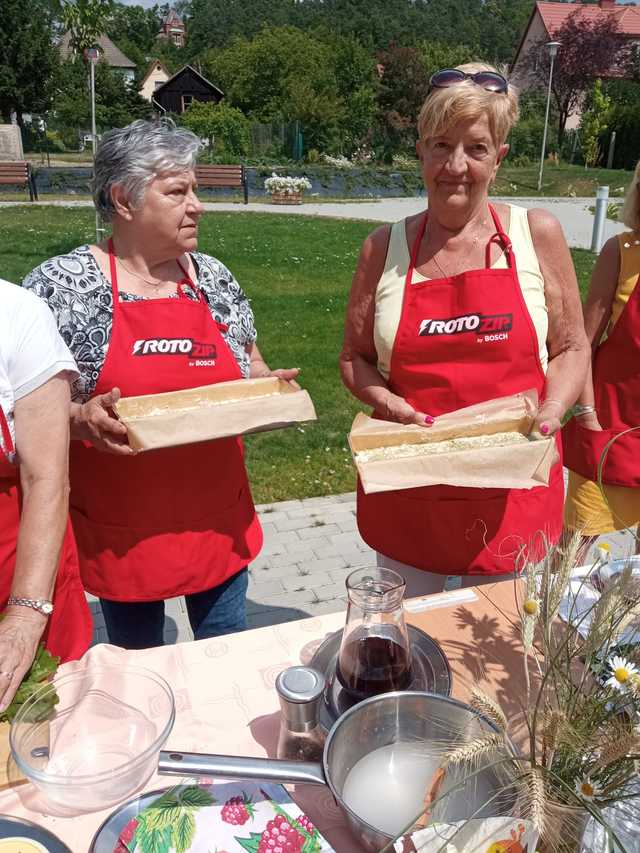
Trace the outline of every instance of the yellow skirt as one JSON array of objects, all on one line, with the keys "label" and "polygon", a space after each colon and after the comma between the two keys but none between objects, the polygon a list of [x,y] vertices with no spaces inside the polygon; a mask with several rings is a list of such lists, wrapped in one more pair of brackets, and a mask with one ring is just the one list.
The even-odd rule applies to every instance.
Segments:
[{"label": "yellow skirt", "polygon": [[571,530],[581,529],[585,535],[595,536],[627,528],[633,528],[640,523],[640,488],[604,485],[606,501],[597,483],[584,478],[573,471],[569,471],[569,480],[565,506],[565,526]]}]

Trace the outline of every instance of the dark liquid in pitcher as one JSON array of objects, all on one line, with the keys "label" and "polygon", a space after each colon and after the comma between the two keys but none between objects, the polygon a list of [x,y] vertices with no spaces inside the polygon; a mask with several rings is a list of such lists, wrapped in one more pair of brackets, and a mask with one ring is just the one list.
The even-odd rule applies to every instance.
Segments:
[{"label": "dark liquid in pitcher", "polygon": [[352,695],[360,699],[379,694],[408,688],[411,680],[410,660],[406,648],[390,638],[372,635],[360,635],[356,633],[343,647],[339,658],[336,674],[343,687]]}]

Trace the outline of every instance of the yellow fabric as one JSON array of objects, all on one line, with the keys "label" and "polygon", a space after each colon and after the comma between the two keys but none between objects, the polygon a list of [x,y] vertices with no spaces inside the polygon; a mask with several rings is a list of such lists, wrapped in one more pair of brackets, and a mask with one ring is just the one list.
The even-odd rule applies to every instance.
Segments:
[{"label": "yellow fabric", "polygon": [[565,510],[565,526],[572,530],[580,529],[585,535],[595,536],[614,531],[634,527],[640,523],[640,489],[605,485],[606,502],[597,483],[584,478],[575,472],[569,470],[569,479]]},{"label": "yellow fabric", "polygon": [[[378,369],[382,376],[388,379],[392,351],[401,316],[405,279],[410,260],[409,248],[407,244],[405,219],[392,225],[384,270],[376,288],[374,327],[374,341],[378,357]],[[526,208],[510,205],[510,218],[508,232],[515,253],[518,276],[524,300],[532,320],[538,340],[539,355],[542,368],[546,372],[548,357],[546,342],[548,327],[548,319],[544,291],[544,283],[530,233]],[[506,258],[503,253],[491,268],[507,268]],[[415,272],[413,282],[428,280]]]},{"label": "yellow fabric", "polygon": [[628,302],[630,296],[635,288],[640,272],[640,235],[631,232],[627,232],[618,236],[620,259],[620,270],[618,284],[612,306],[611,317],[607,332],[611,330],[621,315]]},{"label": "yellow fabric", "polygon": [[[605,499],[597,483],[584,478],[570,470],[568,488],[565,506],[565,525],[570,529],[580,529],[587,535],[598,535],[635,526],[640,523],[640,489],[620,486],[604,485]],[[627,232],[618,236],[620,259],[620,269],[617,288],[612,305],[611,317],[603,341],[619,319],[636,285],[640,271],[640,235],[632,232]]]}]

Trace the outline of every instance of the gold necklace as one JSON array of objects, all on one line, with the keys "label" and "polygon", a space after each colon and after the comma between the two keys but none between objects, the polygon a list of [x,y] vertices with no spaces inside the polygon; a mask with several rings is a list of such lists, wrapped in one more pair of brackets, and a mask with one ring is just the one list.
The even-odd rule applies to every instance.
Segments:
[{"label": "gold necklace", "polygon": [[[435,264],[437,268],[444,278],[449,278],[450,276],[443,268],[439,262],[437,256],[443,247],[439,248],[441,249],[436,250],[432,256],[432,259]],[[476,234],[472,239],[472,251],[476,247],[479,241],[479,235]],[[480,223],[480,227],[482,227],[486,224],[486,220],[484,220]],[[427,237],[427,243],[430,236],[430,233]]]},{"label": "gold necklace", "polygon": [[442,275],[444,278],[448,278],[449,276],[444,270],[440,264],[437,258],[438,251],[431,257],[439,271]]},{"label": "gold necklace", "polygon": [[123,269],[131,276],[143,282],[148,286],[153,288],[157,290],[167,282],[162,280],[152,281],[147,279],[143,276],[129,269],[124,263],[121,258],[117,258],[117,260],[120,264]]}]

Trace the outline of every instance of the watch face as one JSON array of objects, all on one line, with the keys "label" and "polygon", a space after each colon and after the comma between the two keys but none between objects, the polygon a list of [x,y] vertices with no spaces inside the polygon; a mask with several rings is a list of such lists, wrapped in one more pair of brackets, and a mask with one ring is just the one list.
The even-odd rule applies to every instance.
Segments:
[{"label": "watch face", "polygon": [[40,605],[40,609],[41,611],[44,615],[50,615],[53,611],[53,604],[50,602],[44,602]]}]

